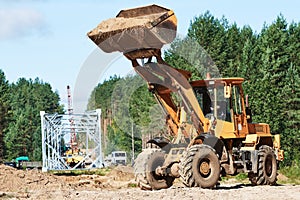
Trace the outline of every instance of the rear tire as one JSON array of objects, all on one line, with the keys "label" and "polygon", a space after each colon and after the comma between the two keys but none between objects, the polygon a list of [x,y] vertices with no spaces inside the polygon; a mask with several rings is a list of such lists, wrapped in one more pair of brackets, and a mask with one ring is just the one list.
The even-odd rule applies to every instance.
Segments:
[{"label": "rear tire", "polygon": [[156,175],[155,170],[158,166],[162,166],[164,162],[164,157],[165,153],[158,149],[145,149],[144,151],[140,153],[135,161],[134,170],[135,174],[135,178],[138,183],[138,185],[141,189],[146,190],[156,190],[163,189],[171,187],[175,178],[170,176],[160,176]]},{"label": "rear tire", "polygon": [[252,185],[275,185],[277,180],[277,163],[275,154],[272,148],[266,145],[264,145],[259,148],[258,155],[258,170],[257,174],[249,173],[248,175],[250,182],[251,180]]},{"label": "rear tire", "polygon": [[216,186],[220,177],[220,165],[218,157],[214,149],[207,145],[201,144],[199,145],[194,145],[187,150],[183,157],[180,167],[180,172],[181,178],[184,184],[189,187],[193,187],[196,186],[204,188],[212,188]]}]

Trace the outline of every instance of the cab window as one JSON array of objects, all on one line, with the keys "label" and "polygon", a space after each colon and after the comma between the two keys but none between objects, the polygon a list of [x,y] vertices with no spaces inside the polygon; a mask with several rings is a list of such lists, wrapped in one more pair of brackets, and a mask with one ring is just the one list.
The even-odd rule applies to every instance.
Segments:
[{"label": "cab window", "polygon": [[235,114],[242,114],[242,110],[241,95],[240,88],[237,86],[233,86],[232,93],[232,97],[233,109]]}]

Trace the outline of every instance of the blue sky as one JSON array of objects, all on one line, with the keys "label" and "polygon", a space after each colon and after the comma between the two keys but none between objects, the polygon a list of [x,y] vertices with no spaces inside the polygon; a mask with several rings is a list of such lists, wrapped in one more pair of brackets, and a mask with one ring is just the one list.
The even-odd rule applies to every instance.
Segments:
[{"label": "blue sky", "polygon": [[216,17],[220,18],[224,15],[231,23],[235,22],[240,26],[249,25],[259,33],[264,23],[271,24],[281,12],[289,23],[293,21],[300,22],[300,1],[258,0],[247,1],[229,0],[225,1],[211,0],[192,0],[178,1],[162,0],[158,1],[138,0],[115,0],[105,1],[87,0],[83,1],[75,0],[62,0],[58,1],[44,0],[0,0],[0,67],[10,82],[16,82],[18,78],[23,77],[35,79],[37,77],[52,85],[53,90],[57,90],[61,97],[62,103],[66,104],[67,100],[66,86],[70,85],[74,92],[73,99],[75,111],[81,112],[85,107],[90,92],[98,82],[115,74],[124,75],[131,70],[130,63],[119,54],[107,55],[102,52],[87,38],[86,33],[93,28],[103,20],[113,17],[122,9],[152,4],[157,4],[174,10],[178,20],[178,31],[179,35],[185,35],[192,19],[208,10]]}]

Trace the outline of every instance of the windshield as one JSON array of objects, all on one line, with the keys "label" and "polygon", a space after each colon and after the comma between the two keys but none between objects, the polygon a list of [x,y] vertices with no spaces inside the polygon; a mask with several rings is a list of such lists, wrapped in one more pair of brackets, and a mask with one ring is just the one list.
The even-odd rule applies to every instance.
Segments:
[{"label": "windshield", "polygon": [[218,85],[213,84],[208,86],[195,87],[194,90],[196,97],[204,115],[208,118],[210,114],[211,115],[215,116],[217,119],[231,122],[230,107],[230,99],[228,98],[224,98],[224,84]]}]

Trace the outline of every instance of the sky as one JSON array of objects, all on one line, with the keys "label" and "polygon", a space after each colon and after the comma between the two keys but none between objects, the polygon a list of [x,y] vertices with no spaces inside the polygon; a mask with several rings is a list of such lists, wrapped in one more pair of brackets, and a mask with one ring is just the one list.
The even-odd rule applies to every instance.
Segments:
[{"label": "sky", "polygon": [[53,91],[57,91],[60,96],[62,102],[67,110],[67,85],[71,86],[73,100],[74,112],[82,112],[86,109],[87,101],[92,90],[100,82],[116,74],[122,76],[132,72],[131,63],[119,53],[105,54],[85,35],[102,21],[116,16],[120,10],[124,9],[153,4],[159,5],[173,10],[178,20],[178,34],[184,36],[193,18],[208,11],[217,18],[225,17],[231,23],[236,23],[240,28],[247,24],[254,30],[259,33],[264,24],[271,24],[279,14],[283,15],[288,23],[300,21],[300,1],[260,0],[245,1],[235,0],[190,0],[180,1],[162,0],[158,1],[138,0],[112,0],[108,1],[92,0],[62,0],[58,1],[50,0],[0,0],[0,68],[5,74],[9,83],[16,82],[22,77],[33,79],[37,78],[52,85]]}]

